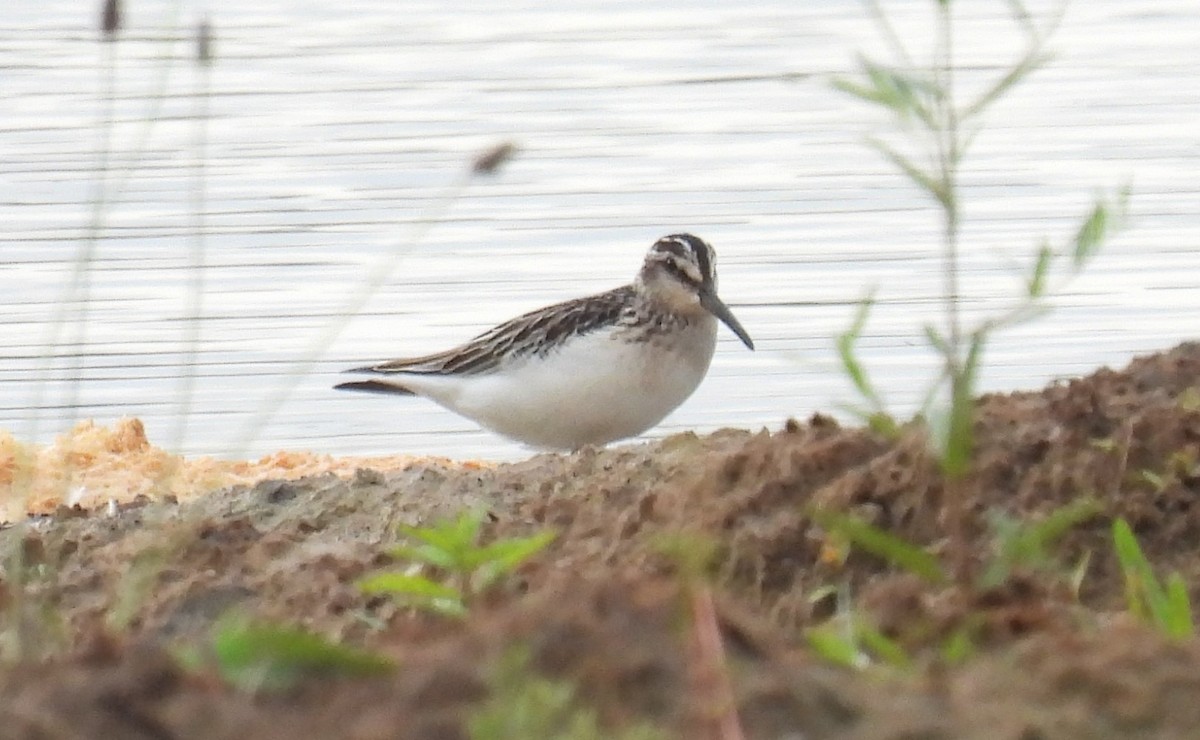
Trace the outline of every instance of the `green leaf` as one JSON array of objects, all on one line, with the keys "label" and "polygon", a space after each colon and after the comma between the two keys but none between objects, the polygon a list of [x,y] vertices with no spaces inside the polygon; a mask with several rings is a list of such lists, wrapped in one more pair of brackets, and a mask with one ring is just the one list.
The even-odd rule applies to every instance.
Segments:
[{"label": "green leaf", "polygon": [[358,586],[364,593],[412,596],[427,598],[459,598],[459,591],[451,586],[436,582],[424,576],[397,572],[385,572],[364,577],[358,581]]},{"label": "green leaf", "polygon": [[838,403],[836,407],[854,416],[864,423],[867,423],[876,412],[871,408],[859,404],[845,403]]},{"label": "green leaf", "polygon": [[1048,270],[1053,257],[1053,250],[1047,242],[1043,242],[1038,251],[1031,274],[1026,282],[1027,294],[1030,298],[1039,298],[1044,294]]},{"label": "green leaf", "polygon": [[831,624],[827,623],[818,627],[810,629],[805,633],[806,640],[811,648],[822,658],[834,664],[856,669],[864,667],[866,659],[853,641],[843,634],[843,631]]},{"label": "green leaf", "polygon": [[867,372],[857,356],[856,347],[874,303],[873,291],[859,303],[850,327],[837,337],[836,344],[843,369],[861,396],[871,402],[872,408],[868,415],[880,409],[882,403],[870,380]]},{"label": "green leaf", "polygon": [[502,539],[481,547],[478,542],[486,513],[480,510],[466,512],[455,519],[441,521],[422,527],[404,525],[399,528],[400,534],[414,542],[397,545],[390,551],[393,557],[435,566],[444,571],[467,591],[445,586],[423,576],[398,573],[383,574],[363,581],[363,587],[405,598],[416,606],[456,616],[466,614],[465,602],[500,577],[510,572],[554,539],[554,533],[544,532],[523,538]]},{"label": "green leaf", "polygon": [[866,418],[866,422],[872,431],[888,439],[893,440],[899,437],[901,429],[900,425],[893,416],[884,411],[875,411]]},{"label": "green leaf", "polygon": [[1130,185],[1126,183],[1119,187],[1110,204],[1105,198],[1097,198],[1076,232],[1072,253],[1073,266],[1076,271],[1082,268],[1087,261],[1091,259],[1102,244],[1114,233],[1119,230],[1126,218],[1131,190]]},{"label": "green leaf", "polygon": [[872,431],[888,439],[895,440],[900,434],[902,426],[895,418],[885,411],[878,410],[855,404],[839,403],[838,408],[856,417]]},{"label": "green leaf", "polygon": [[940,354],[944,357],[948,358],[953,355],[948,343],[938,329],[930,323],[923,326],[923,331],[929,344]]},{"label": "green leaf", "polygon": [[1190,413],[1200,411],[1200,390],[1193,386],[1186,389],[1176,397],[1176,402],[1180,410]]},{"label": "green leaf", "polygon": [[892,110],[901,119],[915,117],[928,127],[933,129],[933,117],[923,98],[936,98],[940,96],[940,89],[926,80],[871,61],[864,57],[860,57],[860,64],[880,98],[879,102]]},{"label": "green leaf", "polygon": [[1036,302],[1028,302],[1017,306],[1007,313],[985,323],[980,330],[986,333],[990,333],[1001,329],[1008,328],[1033,321],[1047,315],[1050,309],[1046,305]]},{"label": "green leaf", "polygon": [[1192,637],[1194,633],[1194,622],[1187,585],[1179,573],[1172,573],[1167,582],[1166,597],[1167,631],[1169,636],[1179,639],[1186,639]]},{"label": "green leaf", "polygon": [[969,468],[973,453],[974,392],[976,379],[986,338],[986,332],[974,332],[967,355],[961,367],[958,378],[951,377],[951,403],[948,428],[941,452],[941,466],[944,474],[953,479],[965,475]]},{"label": "green leaf", "polygon": [[253,623],[240,618],[228,618],[219,622],[214,629],[212,647],[218,669],[225,680],[243,690],[282,690],[309,676],[334,674],[356,676],[375,675],[392,670],[395,666],[393,661],[383,656],[330,642],[321,636],[288,626]]},{"label": "green leaf", "polygon": [[835,77],[832,82],[834,88],[858,98],[863,101],[889,110],[901,120],[907,120],[911,117],[918,118],[926,128],[934,129],[934,120],[925,98],[935,98],[940,94],[938,88],[928,81],[910,74],[906,74],[860,56],[860,65],[865,76],[865,82],[858,82],[845,77]]},{"label": "green leaf", "polygon": [[1049,550],[1066,532],[1099,513],[1103,508],[1098,501],[1088,498],[1082,498],[1057,508],[1036,522],[1027,522],[999,513],[993,514],[991,518],[996,554],[989,562],[979,583],[980,587],[986,589],[998,586],[1009,578],[1013,570],[1018,567],[1043,568],[1053,562]]},{"label": "green leaf", "polygon": [[1123,519],[1114,520],[1112,535],[1115,549],[1125,580],[1127,604],[1131,613],[1154,626],[1164,634],[1174,639],[1184,639],[1194,635],[1194,620],[1186,584],[1178,573],[1172,573],[1165,585],[1158,580],[1127,522]]},{"label": "green leaf", "polygon": [[676,572],[688,583],[707,580],[718,556],[721,546],[719,540],[714,537],[696,531],[672,530],[656,535],[651,543],[654,550],[667,558],[674,564]]},{"label": "green leaf", "polygon": [[821,509],[810,509],[810,517],[822,527],[841,536],[861,549],[927,581],[936,584],[944,583],[947,578],[937,558],[919,547],[859,519],[842,513]]},{"label": "green leaf", "polygon": [[943,642],[940,647],[940,654],[943,661],[950,665],[961,664],[975,653],[976,647],[974,634],[975,630],[969,625],[963,625],[952,632]]},{"label": "green leaf", "polygon": [[549,545],[557,537],[554,532],[544,531],[531,536],[498,540],[471,553],[467,563],[476,565],[489,564],[498,567],[504,572],[510,571]]},{"label": "green leaf", "polygon": [[461,571],[468,567],[463,563],[477,548],[476,544],[486,515],[483,510],[470,510],[454,519],[442,520],[427,526],[402,525],[397,529],[402,536],[415,542],[415,544],[399,544],[389,552],[396,558],[422,562],[452,571]]},{"label": "green leaf", "polygon": [[867,668],[875,659],[895,669],[910,670],[913,664],[912,658],[899,643],[885,635],[865,618],[851,611],[846,611],[805,632],[805,638],[811,648],[823,659],[836,664],[856,669]]},{"label": "green leaf", "polygon": [[1130,527],[1122,517],[1113,521],[1112,532],[1114,547],[1124,578],[1127,606],[1130,612],[1142,619],[1147,619],[1150,615],[1146,601],[1144,583],[1148,578],[1153,579],[1153,573]]},{"label": "green leaf", "polygon": [[1074,240],[1073,259],[1074,266],[1078,269],[1090,259],[1103,241],[1106,235],[1109,219],[1108,209],[1102,201],[1098,201],[1093,206],[1088,215],[1078,229]]},{"label": "green leaf", "polygon": [[865,102],[889,108],[892,107],[884,102],[884,95],[873,86],[869,86],[843,76],[837,76],[832,79],[832,86],[836,89],[858,98]]},{"label": "green leaf", "polygon": [[1058,540],[1070,530],[1100,513],[1104,509],[1100,502],[1091,498],[1083,497],[1055,509],[1039,521],[1025,527],[1021,537],[1021,546],[1027,551],[1043,550]]},{"label": "green leaf", "polygon": [[912,667],[912,659],[901,645],[885,635],[874,626],[859,617],[854,625],[862,645],[886,664],[896,669],[907,670]]},{"label": "green leaf", "polygon": [[388,595],[407,605],[440,614],[460,618],[466,616],[467,612],[463,596],[457,588],[434,581],[424,576],[397,572],[386,572],[365,577],[357,582],[359,587],[365,593]]},{"label": "green leaf", "polygon": [[501,576],[509,574],[525,561],[543,549],[555,539],[555,533],[546,531],[529,537],[499,540],[471,554],[467,561],[476,571],[471,579],[473,590],[478,591],[485,589]]},{"label": "green leaf", "polygon": [[1168,487],[1169,483],[1168,479],[1162,475],[1152,470],[1144,469],[1138,472],[1142,478],[1153,486],[1157,492],[1162,492]]},{"label": "green leaf", "polygon": [[896,166],[918,186],[934,197],[947,211],[954,210],[954,201],[951,193],[945,181],[933,174],[927,172],[882,141],[877,139],[871,138],[868,143]]},{"label": "green leaf", "polygon": [[1053,59],[1053,54],[1037,49],[1033,49],[1011,68],[962,111],[962,118],[967,119],[977,116],[999,99],[1015,85],[1034,71],[1043,66]]},{"label": "green leaf", "polygon": [[460,563],[456,553],[435,545],[423,544],[416,545],[400,544],[392,547],[388,550],[388,554],[395,559],[418,562],[454,571]]}]

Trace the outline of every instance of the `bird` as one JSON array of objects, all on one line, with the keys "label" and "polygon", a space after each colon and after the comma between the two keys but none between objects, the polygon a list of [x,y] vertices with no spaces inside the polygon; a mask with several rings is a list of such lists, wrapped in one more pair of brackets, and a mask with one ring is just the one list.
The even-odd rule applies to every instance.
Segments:
[{"label": "bird", "polygon": [[753,351],[754,341],[718,295],[715,251],[709,243],[692,234],[682,233],[661,237],[649,249],[633,282],[614,289],[546,306],[509,320],[454,348],[429,355],[391,360],[345,371],[375,376],[368,380],[339,383],[334,389],[425,397],[499,435],[538,449],[573,451],[637,436],[658,424],[689,397],[705,377],[715,350],[719,320]]}]

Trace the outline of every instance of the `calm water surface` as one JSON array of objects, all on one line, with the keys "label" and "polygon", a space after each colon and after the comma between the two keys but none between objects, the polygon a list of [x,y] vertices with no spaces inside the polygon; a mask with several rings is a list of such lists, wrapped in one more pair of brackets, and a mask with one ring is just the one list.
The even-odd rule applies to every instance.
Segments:
[{"label": "calm water surface", "polygon": [[[899,412],[912,411],[932,367],[920,326],[936,319],[940,280],[936,212],[861,141],[883,123],[874,112],[830,90],[828,77],[853,70],[857,52],[880,47],[858,4],[841,2],[700,3],[654,8],[642,3],[471,3],[259,2],[213,7],[217,57],[207,81],[185,58],[196,6],[131,7],[130,28],[118,47],[112,161],[83,334],[73,304],[57,348],[46,347],[96,200],[103,50],[78,2],[50,0],[10,7],[0,19],[0,81],[6,113],[0,121],[0,237],[5,361],[0,368],[0,428],[45,442],[78,418],[142,417],[155,443],[176,446],[191,248],[203,233],[207,267],[194,402],[181,448],[189,454],[259,455],[282,447],[344,453],[410,452],[506,459],[526,453],[425,401],[342,394],[329,389],[345,366],[445,348],[524,310],[629,281],[649,244],[665,233],[688,229],[708,238],[719,250],[722,293],[759,345],[753,354],[724,332],[708,381],[652,435],[725,426],[770,427],[853,398],[834,361],[833,338],[848,325],[856,300],[875,286],[879,303],[862,346],[865,359]],[[1130,180],[1135,194],[1131,224],[1086,274],[1063,288],[1052,317],[1004,335],[989,349],[985,389],[1029,388],[1195,337],[1199,325],[1200,55],[1195,41],[1200,9],[1192,0],[1074,3],[1054,44],[1056,60],[994,110],[964,172],[967,309],[977,317],[1000,309],[1020,289],[1020,271],[1043,236],[1064,239],[1097,189]],[[966,18],[959,41],[964,91],[990,79],[1015,46],[1001,15]],[[375,264],[400,254],[390,276],[308,367],[301,360],[364,293]],[[520,155],[494,177],[465,180],[470,157],[503,139],[519,143]],[[904,34],[926,33],[926,1],[889,2]],[[194,216],[196,162],[203,160],[206,199],[202,229]],[[73,353],[79,355],[78,409],[67,409]],[[294,389],[268,420],[261,411],[287,388]]]}]

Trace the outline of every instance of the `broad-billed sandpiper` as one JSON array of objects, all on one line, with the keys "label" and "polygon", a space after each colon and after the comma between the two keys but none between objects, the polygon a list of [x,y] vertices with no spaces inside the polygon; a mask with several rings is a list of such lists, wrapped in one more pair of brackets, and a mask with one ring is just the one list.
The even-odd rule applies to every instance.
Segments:
[{"label": "broad-billed sandpiper", "polygon": [[376,375],[374,379],[338,384],[337,389],[422,396],[503,436],[540,448],[572,450],[638,435],[657,424],[692,394],[707,372],[715,349],[718,319],[726,324],[748,348],[755,349],[751,338],[718,295],[714,250],[706,241],[686,233],[660,238],[649,250],[634,282],[613,290],[544,307],[508,321],[455,348],[426,356],[393,360],[348,371]]}]

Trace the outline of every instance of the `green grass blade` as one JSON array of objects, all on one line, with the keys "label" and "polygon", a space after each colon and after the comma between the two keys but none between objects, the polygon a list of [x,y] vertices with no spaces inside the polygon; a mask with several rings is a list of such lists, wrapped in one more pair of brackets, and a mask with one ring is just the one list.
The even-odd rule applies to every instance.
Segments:
[{"label": "green grass blade", "polygon": [[1073,258],[1074,265],[1077,269],[1083,266],[1094,254],[1105,239],[1109,224],[1109,212],[1103,201],[1097,201],[1078,229],[1074,239]]},{"label": "green grass blade", "polygon": [[827,510],[815,509],[809,512],[815,522],[827,530],[841,536],[859,548],[931,583],[940,584],[948,580],[937,558],[923,549],[896,536],[851,516]]},{"label": "green grass blade", "polygon": [[1049,550],[1066,532],[1099,513],[1103,508],[1097,500],[1085,497],[1059,507],[1037,521],[1027,522],[999,513],[992,513],[989,517],[996,554],[990,561],[979,583],[981,588],[991,588],[999,585],[1008,579],[1015,567],[1045,568],[1052,560]]},{"label": "green grass blade", "polygon": [[1114,548],[1125,579],[1127,604],[1131,613],[1143,620],[1149,622],[1162,632],[1174,639],[1184,639],[1194,635],[1194,620],[1186,583],[1178,573],[1172,573],[1164,585],[1155,575],[1151,566],[1140,547],[1129,525],[1124,519],[1119,518],[1113,522],[1113,535]]},{"label": "green grass blade", "polygon": [[1127,605],[1130,612],[1142,619],[1150,619],[1151,615],[1146,590],[1146,580],[1154,578],[1149,565],[1128,523],[1122,518],[1117,518],[1112,524],[1112,537],[1116,554],[1124,577]]},{"label": "green grass blade", "polygon": [[1046,279],[1054,254],[1052,249],[1047,242],[1043,242],[1039,248],[1032,271],[1026,282],[1027,295],[1031,298],[1039,298],[1044,295],[1046,284]]},{"label": "green grass blade", "polygon": [[944,474],[951,478],[957,478],[966,474],[970,466],[974,448],[974,391],[978,370],[982,357],[982,350],[986,340],[986,333],[977,332],[972,335],[970,347],[961,369],[958,382],[952,381],[952,391],[948,427],[941,451],[941,466]]},{"label": "green grass blade", "polygon": [[810,629],[805,634],[805,638],[809,646],[823,659],[834,664],[856,669],[863,667],[864,657],[852,640],[846,637],[841,630],[829,623]]},{"label": "green grass blade", "polygon": [[1057,508],[1040,520],[1027,527],[1021,538],[1027,541],[1025,548],[1043,550],[1058,540],[1070,530],[1100,513],[1103,509],[1102,504],[1095,499],[1084,497]]},{"label": "green grass blade", "polygon": [[859,618],[856,623],[855,628],[862,645],[886,664],[896,669],[907,670],[912,668],[913,662],[906,650],[897,642],[886,636],[874,626]]},{"label": "green grass blade", "polygon": [[213,650],[221,676],[233,685],[246,690],[284,690],[309,675],[332,674],[359,676],[379,674],[394,669],[394,662],[383,656],[331,642],[323,637],[289,626],[253,623],[240,619],[226,619],[214,627]]},{"label": "green grass blade", "polygon": [[962,119],[968,119],[977,116],[997,101],[1014,86],[1030,74],[1046,64],[1053,59],[1053,54],[1040,51],[1033,51],[1012,67],[985,91],[963,110]]},{"label": "green grass blade", "polygon": [[940,656],[944,662],[950,665],[957,665],[963,663],[977,651],[974,628],[968,624],[955,629],[942,643],[939,649]]},{"label": "green grass blade", "polygon": [[1166,613],[1168,621],[1167,630],[1168,634],[1177,639],[1186,639],[1194,636],[1194,622],[1187,585],[1179,573],[1172,573],[1167,582],[1166,593]]},{"label": "green grass blade", "polygon": [[943,356],[948,356],[951,352],[948,342],[937,328],[931,324],[925,324],[922,328],[927,341],[933,349]]},{"label": "green grass blade", "polygon": [[873,413],[882,406],[881,400],[869,378],[867,371],[857,356],[856,347],[874,304],[874,292],[872,291],[859,303],[850,327],[837,338],[836,343],[840,360],[844,371],[860,395],[872,403]]}]

